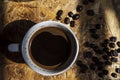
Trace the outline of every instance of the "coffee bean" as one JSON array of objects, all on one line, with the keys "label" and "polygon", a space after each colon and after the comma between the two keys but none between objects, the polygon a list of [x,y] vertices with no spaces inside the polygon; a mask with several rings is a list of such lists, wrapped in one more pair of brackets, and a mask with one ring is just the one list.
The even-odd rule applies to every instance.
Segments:
[{"label": "coffee bean", "polygon": [[56,15],[60,17],[63,13],[63,10],[58,10],[57,14]]},{"label": "coffee bean", "polygon": [[117,57],[118,55],[118,54],[117,50],[111,50],[110,52],[112,56],[113,56]]},{"label": "coffee bean", "polygon": [[104,55],[101,57],[105,60],[109,60],[109,56],[108,55]]},{"label": "coffee bean", "polygon": [[107,53],[109,53],[109,48],[105,48],[107,47],[103,48],[103,51]]},{"label": "coffee bean", "polygon": [[78,14],[74,14],[72,18],[74,19],[72,20],[76,20],[80,18],[80,15]]},{"label": "coffee bean", "polygon": [[113,43],[109,43],[109,47],[111,48],[115,48],[115,44]]},{"label": "coffee bean", "polygon": [[120,41],[118,41],[117,44],[118,47],[120,47]]},{"label": "coffee bean", "polygon": [[111,73],[111,75],[112,77],[117,78],[117,74],[115,73]]},{"label": "coffee bean", "polygon": [[94,51],[94,49],[98,49],[99,48],[96,44],[90,43],[90,49],[91,47]]},{"label": "coffee bean", "polygon": [[97,45],[93,44],[92,43],[91,47],[94,51],[97,50],[99,50],[99,47]]},{"label": "coffee bean", "polygon": [[96,1],[94,0],[90,0],[88,1],[94,3]]},{"label": "coffee bean", "polygon": [[99,49],[97,50],[93,50],[97,53],[95,54],[103,54],[103,51]]},{"label": "coffee bean", "polygon": [[65,25],[66,24],[69,24],[70,22],[70,20],[67,16],[64,20]]},{"label": "coffee bean", "polygon": [[80,71],[81,73],[85,73],[88,69],[88,66],[84,64],[83,63],[80,67]]},{"label": "coffee bean", "polygon": [[82,0],[82,2],[84,5],[88,5],[89,3],[89,1],[87,0]]},{"label": "coffee bean", "polygon": [[56,16],[57,21],[58,20],[59,20],[63,19],[59,16]]},{"label": "coffee bean", "polygon": [[98,61],[97,63],[96,61],[97,69],[101,71],[102,70],[106,67],[105,66],[104,62]]},{"label": "coffee bean", "polygon": [[120,68],[116,68],[115,71],[120,74]]},{"label": "coffee bean", "polygon": [[103,42],[101,44],[102,47],[107,48],[107,44]]},{"label": "coffee bean", "polygon": [[99,60],[98,58],[93,56],[92,59],[93,62],[97,63]]},{"label": "coffee bean", "polygon": [[95,27],[97,29],[102,29],[100,28],[104,25],[100,24],[96,24]]},{"label": "coffee bean", "polygon": [[104,76],[104,74],[102,73],[98,73],[98,76],[103,78]]},{"label": "coffee bean", "polygon": [[108,70],[104,70],[101,72],[105,75],[107,75],[109,73]]},{"label": "coffee bean", "polygon": [[93,10],[87,10],[86,14],[89,16],[94,16],[95,14]]},{"label": "coffee bean", "polygon": [[95,29],[89,29],[89,32],[92,33],[96,33],[98,31]]},{"label": "coffee bean", "polygon": [[106,53],[110,58],[112,56],[110,52]]},{"label": "coffee bean", "polygon": [[83,6],[79,5],[77,5],[76,10],[77,12],[81,12],[83,10]]},{"label": "coffee bean", "polygon": [[104,41],[103,42],[107,44],[109,43],[109,39],[104,39]]},{"label": "coffee bean", "polygon": [[75,26],[75,21],[70,21],[70,26],[73,27]]},{"label": "coffee bean", "polygon": [[93,63],[90,64],[90,69],[92,70],[96,70],[97,68],[97,66]]},{"label": "coffee bean", "polygon": [[111,43],[112,42],[116,42],[117,41],[117,37],[113,36],[111,37],[110,38]]},{"label": "coffee bean", "polygon": [[69,12],[68,15],[69,17],[73,17],[73,13],[71,12]]},{"label": "coffee bean", "polygon": [[112,62],[108,61],[103,62],[106,64],[104,65],[112,65]]},{"label": "coffee bean", "polygon": [[91,37],[95,39],[98,39],[100,36],[97,34],[91,34]]},{"label": "coffee bean", "polygon": [[81,66],[83,64],[81,60],[79,60],[76,62],[77,66]]},{"label": "coffee bean", "polygon": [[94,51],[95,52],[101,54],[102,54],[102,51],[100,50],[98,46],[95,45],[91,47]]},{"label": "coffee bean", "polygon": [[119,60],[116,58],[112,57],[111,60],[113,62],[117,62]]},{"label": "coffee bean", "polygon": [[85,58],[92,58],[93,54],[92,52],[88,51],[86,53],[85,51],[83,55],[84,57]]},{"label": "coffee bean", "polygon": [[118,47],[117,52],[120,53],[120,48],[119,49]]},{"label": "coffee bean", "polygon": [[90,43],[89,42],[85,42],[84,45],[86,47],[90,47]]}]

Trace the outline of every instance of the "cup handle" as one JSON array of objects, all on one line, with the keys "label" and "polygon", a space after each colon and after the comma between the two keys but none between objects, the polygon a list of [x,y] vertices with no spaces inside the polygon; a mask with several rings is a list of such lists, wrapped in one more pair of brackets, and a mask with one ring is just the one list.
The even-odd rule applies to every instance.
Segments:
[{"label": "cup handle", "polygon": [[20,52],[20,46],[19,48],[20,44],[16,43],[11,43],[13,44],[9,44],[8,47],[8,51],[11,52]]}]

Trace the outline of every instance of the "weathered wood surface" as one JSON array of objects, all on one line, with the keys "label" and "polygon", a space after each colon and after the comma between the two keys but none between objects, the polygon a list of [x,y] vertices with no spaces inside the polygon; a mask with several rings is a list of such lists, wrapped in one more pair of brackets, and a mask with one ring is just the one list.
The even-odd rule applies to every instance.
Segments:
[{"label": "weathered wood surface", "polygon": [[[88,65],[91,63],[91,60],[87,60],[83,58],[83,51],[90,50],[83,45],[85,41],[90,41],[97,44],[103,40],[104,38],[108,38],[109,36],[113,35],[117,36],[120,41],[120,35],[119,18],[120,14],[118,14],[120,1],[118,0],[113,0],[113,2],[110,0],[96,0],[95,4],[90,3],[90,4],[86,6],[81,3],[82,0],[24,0],[20,1],[16,0],[8,0],[4,1],[0,1],[1,5],[0,6],[0,30],[1,34],[3,34],[2,38],[6,39],[6,43],[13,42],[21,42],[24,35],[29,28],[36,23],[47,20],[57,20],[55,19],[56,15],[56,12],[61,8],[64,12],[61,23],[63,20],[67,15],[68,11],[74,11],[72,12],[76,13],[75,9],[77,4],[83,5],[84,9],[81,13],[80,11],[81,18],[80,19],[76,21],[76,26],[72,28],[70,27],[74,32],[78,38],[79,42],[80,49],[78,59],[83,60],[84,63]],[[21,56],[21,55],[9,53],[8,52],[3,49],[5,48],[0,47],[6,53],[1,52],[0,57],[0,80],[96,80],[101,79],[97,76],[97,72],[89,70],[85,73],[79,73],[79,67],[74,64],[74,66],[66,72],[62,74],[55,76],[49,77],[38,74],[28,67],[24,62]],[[104,23],[106,28],[102,28],[98,33],[102,35],[99,40],[93,40],[89,35],[88,30],[91,24],[95,24],[96,23]],[[110,75],[111,72],[113,72],[115,67],[120,65],[119,63],[116,63],[111,66],[106,67],[110,72],[108,76],[100,80],[112,79],[114,80]],[[95,16],[91,17],[87,16],[85,11],[89,9],[93,9],[96,13]],[[103,15],[103,19],[101,20],[97,19]],[[120,80],[120,77],[118,76],[117,80]],[[5,28],[5,32],[1,32],[4,30]],[[112,3],[114,3],[114,7],[113,5]],[[99,55],[95,55],[98,56],[99,58]]]}]

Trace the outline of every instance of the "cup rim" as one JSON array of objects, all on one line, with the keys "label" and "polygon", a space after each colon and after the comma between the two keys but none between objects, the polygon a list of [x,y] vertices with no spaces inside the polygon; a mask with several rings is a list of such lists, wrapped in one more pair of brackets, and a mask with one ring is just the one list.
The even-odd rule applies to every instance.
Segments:
[{"label": "cup rim", "polygon": [[[28,66],[36,72],[42,75],[47,76],[52,76],[57,75],[63,73],[72,67],[72,66],[77,58],[79,49],[79,46],[78,41],[75,35],[71,29],[69,28],[68,27],[68,26],[62,23],[55,21],[45,21],[38,23],[34,25],[34,26],[30,28],[24,37],[22,43],[22,47],[21,45],[22,49],[22,54],[25,61]],[[77,50],[76,48],[76,52],[75,56],[70,65],[66,66],[68,67],[60,71],[56,72],[52,72],[51,70],[48,70],[41,68],[32,61],[29,53],[28,48],[29,42],[33,34],[37,31],[43,28],[48,27],[50,26],[55,27],[61,27],[62,30],[63,28],[69,32],[71,36],[73,36],[74,39],[76,43],[75,43]],[[51,73],[49,72],[51,71]],[[57,25],[59,26],[56,26]]]}]

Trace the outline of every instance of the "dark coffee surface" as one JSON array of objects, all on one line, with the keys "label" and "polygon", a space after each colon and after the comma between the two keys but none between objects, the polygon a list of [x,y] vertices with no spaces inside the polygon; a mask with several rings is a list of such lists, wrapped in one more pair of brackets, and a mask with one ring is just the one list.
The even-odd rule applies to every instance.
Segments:
[{"label": "dark coffee surface", "polygon": [[54,35],[48,32],[43,32],[41,33],[34,38],[31,45],[31,52],[34,59],[38,62],[43,65],[50,66],[59,64],[64,63],[67,58],[68,60],[69,54],[69,50],[70,52],[69,47],[69,45],[67,41],[61,36],[57,35]]}]

